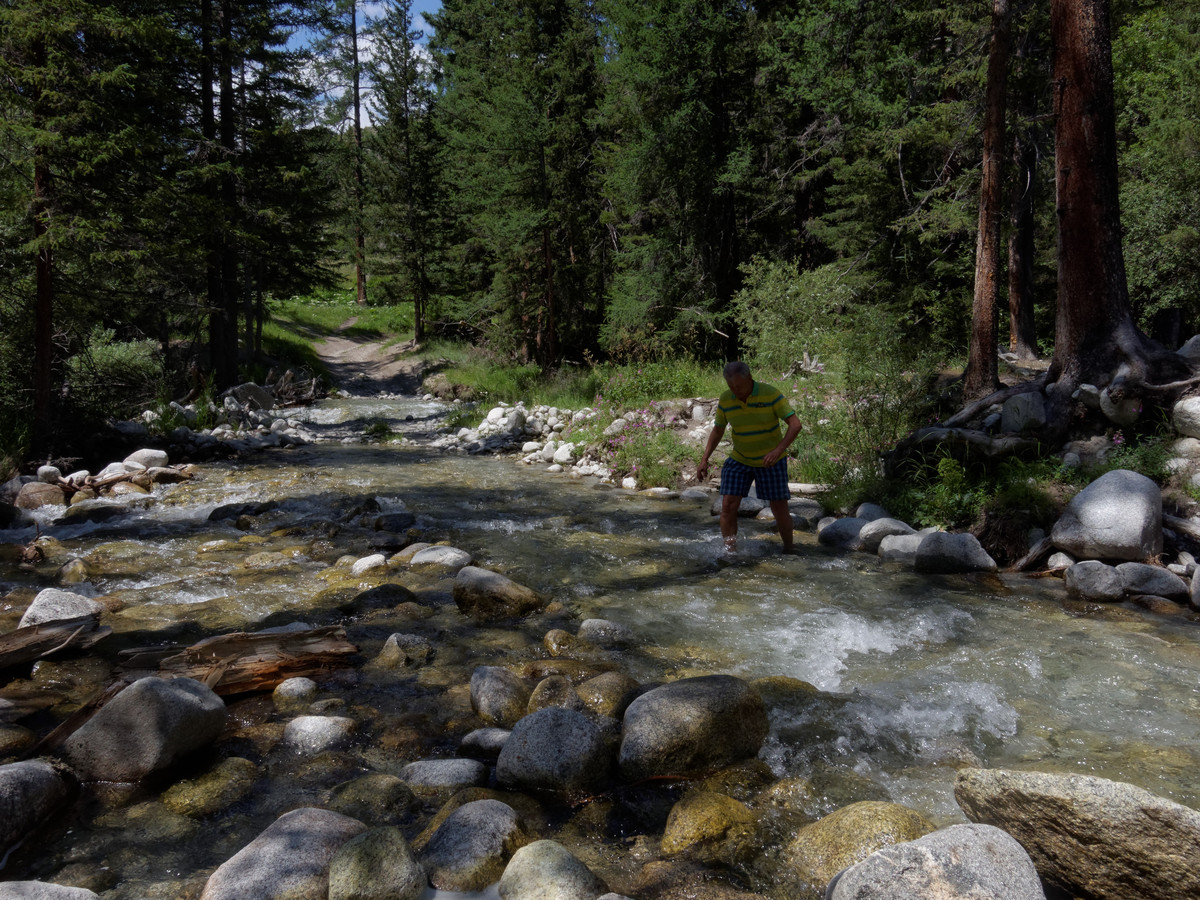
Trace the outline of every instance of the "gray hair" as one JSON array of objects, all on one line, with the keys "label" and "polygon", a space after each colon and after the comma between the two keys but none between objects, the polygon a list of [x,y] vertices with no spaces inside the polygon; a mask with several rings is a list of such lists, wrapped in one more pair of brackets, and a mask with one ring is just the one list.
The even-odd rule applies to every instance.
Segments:
[{"label": "gray hair", "polygon": [[744,362],[744,361],[730,361],[724,366],[723,375],[726,381],[736,377],[751,377],[750,367]]}]

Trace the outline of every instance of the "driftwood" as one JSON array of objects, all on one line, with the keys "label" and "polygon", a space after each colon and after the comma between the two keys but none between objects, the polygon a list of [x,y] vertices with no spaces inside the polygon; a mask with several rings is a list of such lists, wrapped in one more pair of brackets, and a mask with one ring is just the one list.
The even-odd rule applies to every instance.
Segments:
[{"label": "driftwood", "polygon": [[288,678],[322,673],[334,667],[348,664],[350,655],[357,653],[358,648],[347,641],[344,629],[337,625],[303,631],[260,633],[236,633],[211,637],[185,648],[173,647],[122,651],[119,672],[128,681],[146,675],[189,677],[204,682],[220,695],[272,689]]},{"label": "driftwood", "polygon": [[1176,532],[1184,534],[1193,539],[1200,541],[1200,526],[1189,520],[1167,514],[1163,514],[1163,525]]},{"label": "driftwood", "polygon": [[0,636],[0,670],[40,659],[65,649],[86,649],[110,634],[112,629],[99,625],[99,615],[88,615],[70,619],[48,622],[24,627]]},{"label": "driftwood", "polygon": [[1049,551],[1053,549],[1053,544],[1049,536],[1041,538],[1026,555],[1012,564],[1009,571],[1020,572],[1032,567],[1042,558],[1047,555]]}]

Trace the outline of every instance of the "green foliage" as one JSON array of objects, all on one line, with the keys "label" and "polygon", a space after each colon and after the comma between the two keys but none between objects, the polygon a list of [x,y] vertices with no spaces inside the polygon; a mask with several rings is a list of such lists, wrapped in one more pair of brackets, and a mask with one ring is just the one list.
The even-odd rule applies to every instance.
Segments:
[{"label": "green foliage", "polygon": [[627,409],[661,400],[710,395],[714,388],[713,369],[687,359],[681,360],[646,363],[642,365],[606,366],[597,368],[597,374],[604,377],[603,383],[595,393],[595,403],[619,409]]},{"label": "green foliage", "polygon": [[363,432],[366,437],[374,441],[381,442],[386,442],[396,435],[386,420],[374,420],[364,428]]},{"label": "green foliage", "polygon": [[1109,471],[1124,469],[1136,471],[1161,484],[1172,474],[1166,465],[1173,455],[1169,444],[1178,437],[1167,429],[1158,433],[1140,437],[1135,434],[1128,435],[1119,430],[1112,434],[1113,448],[1107,452],[1097,464],[1088,468],[1087,477],[1092,480]]},{"label": "green foliage", "polygon": [[113,330],[97,326],[91,333],[84,348],[66,362],[66,389],[76,415],[89,422],[126,417],[151,404],[161,390],[164,374],[157,346],[154,341],[117,341]]}]

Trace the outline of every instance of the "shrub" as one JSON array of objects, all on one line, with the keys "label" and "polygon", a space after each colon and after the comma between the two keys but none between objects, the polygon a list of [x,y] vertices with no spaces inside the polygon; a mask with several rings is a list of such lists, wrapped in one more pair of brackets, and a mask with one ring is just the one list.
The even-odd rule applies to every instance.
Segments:
[{"label": "shrub", "polygon": [[156,342],[151,340],[117,341],[114,331],[97,326],[90,334],[85,347],[67,360],[65,389],[77,414],[87,421],[99,421],[126,416],[151,404],[159,393],[164,380],[164,373]]}]

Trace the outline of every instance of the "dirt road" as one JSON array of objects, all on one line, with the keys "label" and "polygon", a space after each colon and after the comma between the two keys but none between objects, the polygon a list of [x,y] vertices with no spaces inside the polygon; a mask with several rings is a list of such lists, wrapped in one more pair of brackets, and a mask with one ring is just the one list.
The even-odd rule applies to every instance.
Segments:
[{"label": "dirt road", "polygon": [[411,342],[387,345],[386,342],[343,334],[357,321],[352,317],[339,327],[339,333],[314,344],[314,349],[328,369],[336,385],[342,390],[353,395],[375,395],[381,393],[415,394],[419,391],[422,379],[422,362],[407,356],[414,348]]}]

